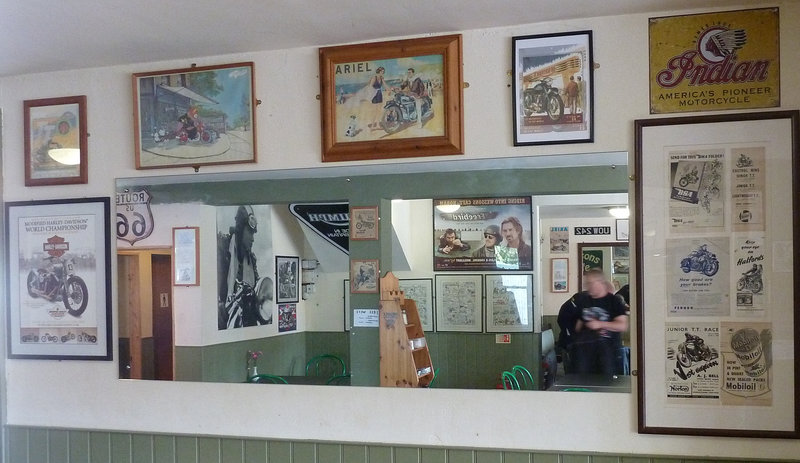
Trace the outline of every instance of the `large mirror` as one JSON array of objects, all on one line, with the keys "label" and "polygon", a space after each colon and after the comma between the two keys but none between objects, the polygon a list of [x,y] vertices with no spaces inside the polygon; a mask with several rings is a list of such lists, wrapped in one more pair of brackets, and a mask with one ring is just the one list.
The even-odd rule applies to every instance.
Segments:
[{"label": "large mirror", "polygon": [[[573,218],[561,207],[561,215],[552,218],[539,204],[564,195],[580,198],[599,211],[628,197],[627,153],[596,153],[581,155],[474,160],[456,160],[361,166],[117,179],[118,215],[139,213],[153,226],[141,225],[142,236],[118,241],[120,378],[229,382],[246,382],[255,372],[269,381],[310,384],[379,385],[379,330],[363,320],[378,306],[379,294],[352,290],[350,260],[376,261],[381,275],[391,270],[425,308],[425,338],[437,376],[432,387],[502,389],[501,372],[520,364],[531,372],[536,390],[553,385],[556,376],[544,368],[559,300],[569,295],[551,291],[550,250],[541,248],[553,224],[570,229],[586,220],[577,207]],[[447,231],[436,229],[434,204],[448,199],[530,197],[530,219],[522,222],[521,238],[531,246],[532,263],[528,268],[433,269],[439,236]],[[481,303],[480,328],[466,333],[436,320],[438,280],[475,278],[482,283],[504,274],[530,275],[532,299],[529,329],[507,330],[486,317],[485,298]],[[197,228],[197,285],[176,284],[174,229]],[[336,240],[347,235],[349,207],[379,208],[375,240]],[[475,251],[485,245],[487,223],[457,231],[461,240]],[[572,262],[570,279],[578,279],[578,262]],[[594,219],[613,228],[613,217]],[[149,197],[149,205],[128,204]],[[597,201],[613,194],[615,199]]]}]

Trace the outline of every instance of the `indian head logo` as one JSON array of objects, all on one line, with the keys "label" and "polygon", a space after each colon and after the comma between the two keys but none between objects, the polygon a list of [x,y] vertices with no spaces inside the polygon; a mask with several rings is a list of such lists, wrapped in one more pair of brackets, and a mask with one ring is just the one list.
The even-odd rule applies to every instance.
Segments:
[{"label": "indian head logo", "polygon": [[666,68],[657,73],[656,80],[658,85],[664,88],[673,88],[685,81],[691,86],[714,84],[760,82],[768,79],[771,60],[737,60],[737,52],[745,47],[748,41],[747,30],[740,28],[732,28],[726,24],[715,24],[703,27],[695,37],[695,47],[668,59]]}]

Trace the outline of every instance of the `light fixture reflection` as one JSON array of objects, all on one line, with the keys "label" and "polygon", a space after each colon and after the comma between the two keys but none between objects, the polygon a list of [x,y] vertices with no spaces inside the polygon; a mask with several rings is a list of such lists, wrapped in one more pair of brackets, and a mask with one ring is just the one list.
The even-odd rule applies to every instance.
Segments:
[{"label": "light fixture reflection", "polygon": [[48,154],[52,159],[61,164],[66,165],[72,166],[80,164],[80,149],[76,148],[54,148],[48,150]]},{"label": "light fixture reflection", "polygon": [[458,204],[441,204],[443,205],[438,205],[437,204],[436,209],[444,213],[452,213],[458,210],[461,206]]},{"label": "light fixture reflection", "polygon": [[629,207],[609,207],[609,213],[614,217],[620,219],[624,219],[629,218],[630,212]]}]

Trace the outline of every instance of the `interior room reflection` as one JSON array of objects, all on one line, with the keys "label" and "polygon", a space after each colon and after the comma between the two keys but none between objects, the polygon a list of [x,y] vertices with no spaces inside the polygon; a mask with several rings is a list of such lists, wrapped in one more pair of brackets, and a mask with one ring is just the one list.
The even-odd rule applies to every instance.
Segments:
[{"label": "interior room reflection", "polygon": [[[600,253],[607,271],[617,285],[629,282],[620,249],[627,249],[627,241],[616,241],[618,220],[608,213],[611,206],[627,206],[627,153],[595,153],[586,155],[550,156],[548,161],[520,158],[402,164],[124,179],[117,180],[118,194],[146,190],[151,198],[149,208],[154,226],[151,234],[132,243],[118,239],[119,351],[121,378],[217,382],[376,386],[381,384],[380,329],[377,322],[381,293],[353,291],[351,260],[375,261],[381,277],[391,270],[405,294],[416,302],[421,330],[408,339],[410,351],[427,350],[431,363],[419,372],[429,376],[424,385],[439,388],[629,391],[628,370],[621,371],[619,382],[599,384],[592,378],[568,378],[559,360],[557,314],[562,303],[580,287],[580,247],[611,241]],[[532,248],[532,265],[524,270],[501,268],[434,269],[439,247],[435,205],[443,200],[526,197],[531,219],[522,221],[525,239]],[[444,304],[444,284],[473,281],[481,289],[474,329],[464,330],[440,318],[437,306]],[[197,286],[173,286],[172,228],[199,227]],[[348,211],[350,206],[380,206],[376,240],[347,241]],[[505,327],[491,295],[500,292],[520,311],[515,327]],[[487,244],[486,225],[458,231],[459,238],[471,248],[470,255]],[[559,257],[566,260],[563,287],[555,284],[551,262]],[[597,235],[575,235],[575,227],[596,228]],[[550,242],[567,228],[566,240],[553,247]]]}]

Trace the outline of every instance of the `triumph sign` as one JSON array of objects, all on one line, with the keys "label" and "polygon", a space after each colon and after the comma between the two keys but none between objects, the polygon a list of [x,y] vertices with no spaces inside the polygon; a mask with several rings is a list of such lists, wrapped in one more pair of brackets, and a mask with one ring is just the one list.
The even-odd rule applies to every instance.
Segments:
[{"label": "triumph sign", "polygon": [[649,24],[650,58],[650,110],[651,114],[693,111],[772,107],[780,106],[778,8],[758,9],[694,15],[651,18]]}]

